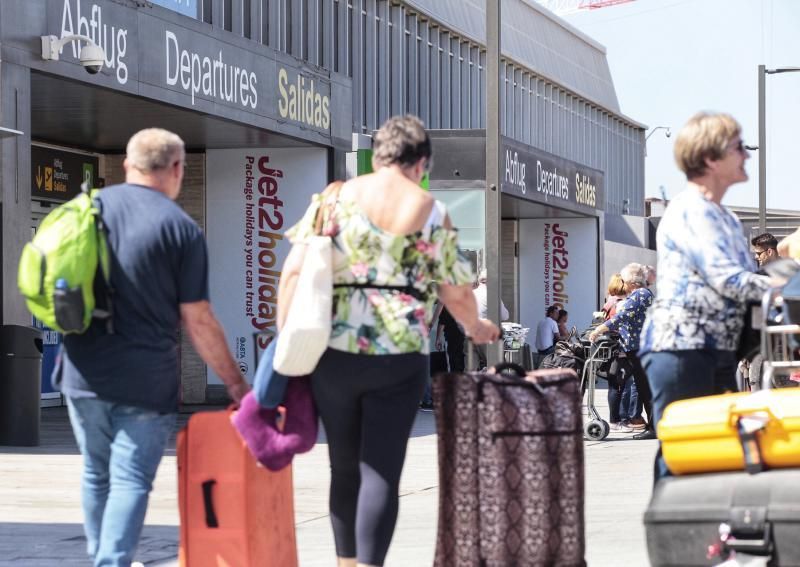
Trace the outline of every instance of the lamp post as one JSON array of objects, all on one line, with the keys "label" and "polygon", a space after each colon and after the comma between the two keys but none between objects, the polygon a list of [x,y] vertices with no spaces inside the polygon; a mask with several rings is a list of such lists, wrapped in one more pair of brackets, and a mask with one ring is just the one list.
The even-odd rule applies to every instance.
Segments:
[{"label": "lamp post", "polygon": [[[487,318],[499,325],[501,321],[501,259],[501,211],[500,152],[500,120],[502,109],[502,99],[500,95],[501,21],[501,0],[486,0],[486,44],[487,48],[486,65],[486,176],[485,209],[486,241],[484,259],[484,267],[487,272]],[[503,361],[502,342],[487,345],[487,361],[489,368]]]},{"label": "lamp post", "polygon": [[670,127],[666,126],[657,126],[652,128],[650,132],[646,135],[645,139],[644,152],[645,158],[647,155],[647,141],[657,130],[662,129],[666,130],[665,137],[669,138],[671,135],[671,131]]},{"label": "lamp post", "polygon": [[766,75],[793,72],[800,72],[800,67],[787,67],[772,69],[767,69],[765,65],[758,65],[758,84],[759,140],[758,144],[759,154],[759,181],[758,214],[759,230],[766,233],[766,161],[767,159],[765,122],[766,114],[765,103]]},{"label": "lamp post", "polygon": [[666,126],[656,126],[647,134],[645,138],[645,143],[657,130],[662,129],[666,130],[665,135],[668,139],[671,135],[671,131],[670,127]]}]

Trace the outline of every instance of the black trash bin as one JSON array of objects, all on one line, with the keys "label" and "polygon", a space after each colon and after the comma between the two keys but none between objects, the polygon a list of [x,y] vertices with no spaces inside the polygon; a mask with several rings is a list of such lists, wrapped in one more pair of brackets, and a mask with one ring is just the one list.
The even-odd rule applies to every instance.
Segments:
[{"label": "black trash bin", "polygon": [[41,330],[31,327],[16,325],[3,325],[0,329],[0,445],[25,446],[39,446],[41,377],[43,345]]}]

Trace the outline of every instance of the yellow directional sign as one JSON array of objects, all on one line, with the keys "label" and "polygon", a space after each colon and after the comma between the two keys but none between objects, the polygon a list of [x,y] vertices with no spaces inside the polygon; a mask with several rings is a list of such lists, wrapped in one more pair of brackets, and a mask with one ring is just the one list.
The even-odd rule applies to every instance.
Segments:
[{"label": "yellow directional sign", "polygon": [[31,198],[53,201],[66,201],[77,195],[80,191],[81,183],[87,180],[89,187],[96,187],[99,161],[96,156],[67,151],[54,148],[31,145]]},{"label": "yellow directional sign", "polygon": [[45,175],[45,191],[53,191],[53,167],[44,167]]}]

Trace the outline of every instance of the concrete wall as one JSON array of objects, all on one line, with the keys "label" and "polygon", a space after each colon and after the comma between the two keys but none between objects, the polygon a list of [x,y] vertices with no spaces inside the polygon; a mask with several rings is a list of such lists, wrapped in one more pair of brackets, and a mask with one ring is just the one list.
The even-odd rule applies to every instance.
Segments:
[{"label": "concrete wall", "polygon": [[656,251],[648,249],[619,243],[606,240],[604,244],[605,256],[600,285],[601,295],[605,295],[605,291],[609,280],[612,274],[618,273],[622,267],[631,262],[636,262],[647,265],[656,265]]},{"label": "concrete wall", "polygon": [[648,218],[639,216],[611,214],[607,213],[605,219],[605,240],[636,247],[655,248],[655,241],[651,239],[650,232],[650,224]]},{"label": "concrete wall", "polygon": [[3,126],[23,132],[20,137],[7,137],[0,139],[0,225],[2,232],[0,239],[0,254],[2,261],[0,272],[0,288],[2,295],[0,306],[0,323],[8,324],[31,325],[31,316],[17,287],[17,276],[19,260],[23,247],[31,238],[31,196],[30,139],[31,117],[30,90],[30,69],[3,61],[0,67],[0,122]]}]

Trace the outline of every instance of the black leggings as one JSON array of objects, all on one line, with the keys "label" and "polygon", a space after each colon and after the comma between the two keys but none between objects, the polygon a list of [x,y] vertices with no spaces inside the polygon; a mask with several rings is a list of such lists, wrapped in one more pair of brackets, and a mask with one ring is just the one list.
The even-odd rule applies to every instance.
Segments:
[{"label": "black leggings", "polygon": [[327,349],[312,377],[313,396],[325,430],[331,464],[331,480],[329,504],[337,556],[345,558],[357,557],[359,563],[382,566],[392,537],[398,510],[398,490],[408,439],[429,370],[428,356],[419,354],[379,355],[358,355]]}]

